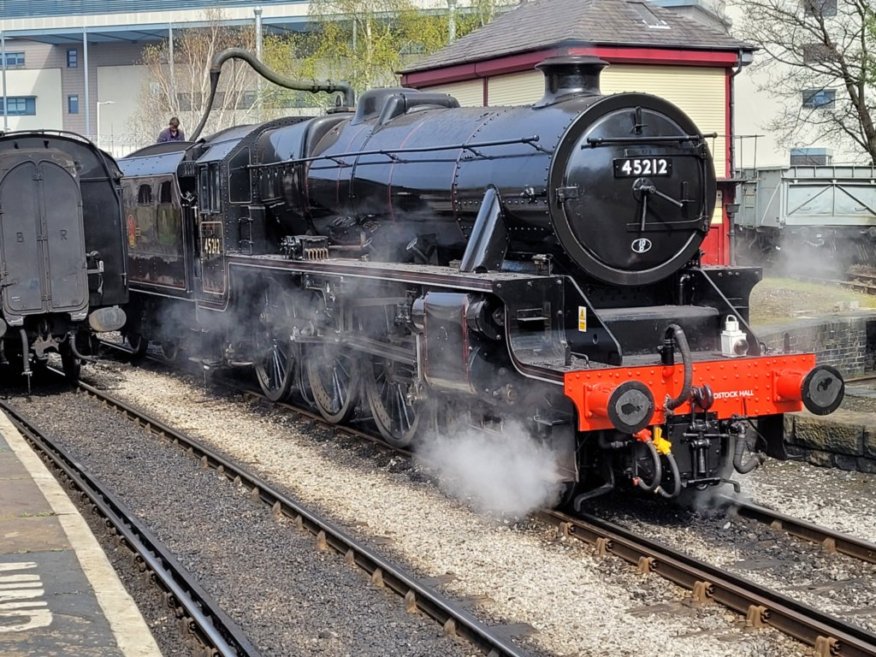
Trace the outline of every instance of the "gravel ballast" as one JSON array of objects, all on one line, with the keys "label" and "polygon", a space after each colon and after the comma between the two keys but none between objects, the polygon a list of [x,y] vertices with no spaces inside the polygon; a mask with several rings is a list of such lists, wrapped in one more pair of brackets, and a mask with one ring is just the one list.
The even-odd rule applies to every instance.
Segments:
[{"label": "gravel ballast", "polygon": [[[473,647],[445,637],[437,624],[421,616],[406,614],[401,599],[389,592],[372,587],[364,574],[346,565],[340,555],[315,550],[313,536],[295,528],[289,520],[275,521],[264,504],[250,500],[245,489],[207,469],[168,441],[155,438],[87,396],[68,392],[34,397],[30,402],[16,401],[14,406],[31,418],[101,482],[109,487],[176,555],[183,566],[197,576],[202,586],[245,631],[254,645],[265,655],[384,656],[472,655]],[[200,413],[210,414],[209,407],[201,406]]]},{"label": "gravel ballast", "polygon": [[553,530],[533,521],[510,522],[476,514],[465,505],[448,497],[401,457],[389,455],[356,439],[334,436],[330,430],[258,404],[244,402],[239,395],[213,393],[195,381],[142,369],[114,366],[97,370],[99,381],[114,388],[112,392],[254,469],[280,488],[324,512],[379,551],[400,559],[422,576],[433,578],[446,593],[469,601],[486,621],[529,624],[534,630],[525,643],[533,651],[561,655],[665,655],[669,645],[673,655],[805,655],[808,649],[770,630],[748,631],[738,616],[716,606],[691,607],[685,592],[656,576],[641,576],[618,559],[597,559],[576,541],[557,538]]}]

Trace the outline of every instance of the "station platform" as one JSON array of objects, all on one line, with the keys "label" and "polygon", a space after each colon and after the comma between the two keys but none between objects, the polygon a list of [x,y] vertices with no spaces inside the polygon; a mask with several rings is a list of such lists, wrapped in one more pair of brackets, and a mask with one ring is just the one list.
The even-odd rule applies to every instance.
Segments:
[{"label": "station platform", "polygon": [[80,657],[160,657],[160,652],[144,620],[85,521],[62,488],[5,415],[0,411],[0,655],[11,657],[75,656]]}]

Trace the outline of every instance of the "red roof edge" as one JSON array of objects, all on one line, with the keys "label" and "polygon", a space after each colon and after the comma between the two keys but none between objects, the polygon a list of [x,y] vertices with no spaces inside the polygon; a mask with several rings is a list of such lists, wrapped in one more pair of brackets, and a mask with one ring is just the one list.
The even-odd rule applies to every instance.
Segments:
[{"label": "red roof edge", "polygon": [[415,88],[425,87],[498,75],[532,70],[536,64],[550,57],[561,55],[593,55],[612,63],[636,64],[643,63],[659,65],[732,67],[738,65],[739,53],[735,51],[642,48],[609,46],[593,46],[589,47],[560,47],[510,55],[471,63],[402,74],[402,85]]}]

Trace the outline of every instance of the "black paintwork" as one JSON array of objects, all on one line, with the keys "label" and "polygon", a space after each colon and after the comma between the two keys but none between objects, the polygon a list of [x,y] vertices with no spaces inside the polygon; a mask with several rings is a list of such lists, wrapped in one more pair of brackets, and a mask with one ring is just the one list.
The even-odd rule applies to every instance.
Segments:
[{"label": "black paintwork", "polygon": [[[700,268],[699,251],[715,206],[715,173],[705,139],[682,111],[662,99],[636,92],[603,97],[598,91],[598,64],[574,60],[543,66],[548,81],[546,97],[531,107],[462,108],[449,96],[397,88],[366,92],[355,111],[341,111],[316,118],[296,117],[229,129],[195,143],[148,148],[123,160],[126,213],[135,223],[131,248],[134,331],[150,331],[150,340],[179,343],[189,331],[221,361],[264,363],[279,352],[297,354],[341,344],[357,354],[366,377],[378,372],[415,373],[402,383],[406,392],[478,410],[485,416],[521,418],[552,442],[570,479],[587,468],[587,485],[606,480],[600,444],[615,437],[576,436],[573,407],[561,388],[566,371],[659,363],[657,348],[673,323],[686,332],[695,359],[714,358],[727,314],[738,316],[754,355],[761,349],[747,322],[749,293],[761,274],[756,268]],[[680,458],[684,479],[715,480],[725,464],[730,426],[708,417],[697,425],[676,417],[669,432],[694,451]],[[158,202],[138,206],[138,189],[145,185],[155,192],[171,180],[171,209]],[[294,384],[306,400],[306,382]]]}]

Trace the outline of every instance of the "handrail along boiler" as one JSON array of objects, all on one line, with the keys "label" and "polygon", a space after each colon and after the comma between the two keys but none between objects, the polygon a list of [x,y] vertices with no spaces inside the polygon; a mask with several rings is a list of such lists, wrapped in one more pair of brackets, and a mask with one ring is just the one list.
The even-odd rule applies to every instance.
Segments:
[{"label": "handrail along boiler", "polygon": [[[344,105],[316,118],[291,117],[222,131],[197,142],[152,146],[122,160],[135,309],[127,332],[138,341],[144,334],[174,352],[181,340],[200,336],[223,363],[254,364],[263,391],[274,400],[293,394],[334,423],[367,413],[387,440],[404,446],[457,418],[488,428],[515,421],[555,450],[558,470],[576,504],[620,485],[675,496],[685,489],[702,488],[757,465],[754,436],[765,436],[773,453],[781,450],[781,414],[805,407],[826,414],[840,405],[844,383],[835,368],[816,365],[813,354],[766,354],[747,323],[749,292],[760,279],[760,269],[700,266],[699,250],[714,210],[717,183],[706,139],[684,113],[664,99],[640,93],[601,95],[598,80],[605,63],[592,57],[555,57],[538,65],[545,77],[545,95],[532,106],[463,108],[449,95],[401,88],[368,90],[354,107],[349,87],[291,82],[292,88],[344,91]],[[233,56],[261,66],[247,51],[221,53],[212,67],[214,88],[222,62]]]}]

